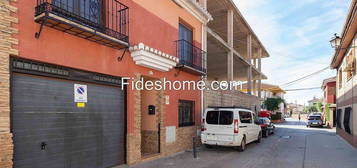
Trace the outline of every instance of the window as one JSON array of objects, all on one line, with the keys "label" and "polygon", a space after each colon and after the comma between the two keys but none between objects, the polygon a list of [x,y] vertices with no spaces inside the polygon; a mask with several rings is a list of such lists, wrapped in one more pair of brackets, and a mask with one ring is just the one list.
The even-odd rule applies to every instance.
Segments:
[{"label": "window", "polygon": [[185,25],[181,23],[179,25],[179,38],[181,45],[179,45],[179,49],[181,52],[181,56],[180,54],[182,60],[192,63],[194,58],[193,57],[193,33],[192,29]]},{"label": "window", "polygon": [[341,128],[341,117],[342,109],[338,109],[337,112],[336,116],[337,128]]},{"label": "window", "polygon": [[219,120],[219,125],[231,125],[233,122],[233,112],[231,111],[220,111]]},{"label": "window", "polygon": [[355,71],[351,69],[353,68],[348,68],[347,70],[347,74],[346,77],[348,82],[352,77],[353,77],[354,73],[353,71]]},{"label": "window", "polygon": [[206,115],[206,120],[207,124],[216,125],[231,125],[233,122],[233,112],[231,111],[208,111]]},{"label": "window", "polygon": [[355,58],[353,53],[352,50],[346,58],[347,67],[346,68],[347,74],[346,78],[347,76],[347,80],[350,80],[356,73],[355,74],[356,70],[356,58]]},{"label": "window", "polygon": [[344,123],[343,121],[345,131],[349,134],[351,134],[350,123],[350,113],[352,109],[350,108],[352,107],[347,107],[346,109],[345,107],[344,121]]},{"label": "window", "polygon": [[351,72],[352,70],[352,75],[355,76],[356,74],[356,59],[354,59],[352,63],[352,69]]},{"label": "window", "polygon": [[243,123],[252,123],[252,116],[250,112],[240,111],[239,114],[240,118],[240,122]]},{"label": "window", "polygon": [[206,120],[207,124],[218,125],[219,117],[219,111],[208,111],[206,115]]},{"label": "window", "polygon": [[179,23],[179,40],[184,40],[191,43],[193,42],[193,33],[192,29],[185,25],[181,23]]},{"label": "window", "polygon": [[187,126],[191,126],[195,124],[194,119],[194,101],[180,100],[179,101],[179,125],[180,127]]},{"label": "window", "polygon": [[[95,23],[99,24],[101,20],[101,14],[102,16],[101,8],[101,4],[102,6],[101,0],[53,0],[52,3],[55,6],[61,8],[61,10],[57,11],[54,9],[56,12],[60,12],[63,14],[67,14],[62,12],[67,12],[72,13],[72,17],[76,18],[77,19],[82,19],[83,18]],[[76,16],[73,15],[74,13]],[[67,10],[65,11],[62,10]]]},{"label": "window", "polygon": [[265,118],[258,118],[259,123],[262,124],[270,124],[271,121],[267,118],[263,117]]},{"label": "window", "polygon": [[342,86],[342,69],[340,69],[338,73],[338,76],[339,88],[343,87]]},{"label": "window", "polygon": [[319,116],[309,116],[308,120],[321,120],[321,117]]}]

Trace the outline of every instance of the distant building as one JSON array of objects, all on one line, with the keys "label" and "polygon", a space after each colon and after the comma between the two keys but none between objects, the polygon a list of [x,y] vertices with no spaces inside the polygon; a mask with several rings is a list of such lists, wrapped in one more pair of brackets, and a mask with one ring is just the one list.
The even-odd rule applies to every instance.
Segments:
[{"label": "distant building", "polygon": [[321,97],[320,99],[315,97],[313,97],[313,99],[308,101],[308,105],[310,106],[314,106],[316,103],[321,102],[322,102],[322,101]]},{"label": "distant building", "polygon": [[[278,97],[284,99],[284,96],[286,92],[277,85],[268,84],[264,83],[262,83],[261,86],[261,101],[263,102],[268,98],[276,98]],[[280,112],[283,114],[287,113],[284,103],[281,103],[279,106],[279,110],[275,111],[276,112]],[[247,85],[243,83],[241,91],[243,92],[247,92]],[[254,95],[255,94],[258,94],[258,90],[253,90]],[[262,110],[266,110],[263,106]]]},{"label": "distant building", "polygon": [[304,109],[304,105],[297,104],[293,103],[288,103],[287,106],[287,113],[291,115],[292,114],[296,114],[303,113]]},{"label": "distant building", "polygon": [[327,126],[332,127],[334,127],[336,123],[335,124],[336,112],[336,77],[330,77],[332,78],[325,79],[322,84],[321,88],[324,92],[323,101],[322,100],[323,108],[323,112],[325,120]]}]

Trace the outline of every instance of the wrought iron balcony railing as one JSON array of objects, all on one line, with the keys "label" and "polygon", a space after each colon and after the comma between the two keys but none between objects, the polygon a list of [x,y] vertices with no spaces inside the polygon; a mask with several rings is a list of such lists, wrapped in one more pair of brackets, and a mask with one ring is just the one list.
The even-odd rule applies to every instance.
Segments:
[{"label": "wrought iron balcony railing", "polygon": [[179,59],[179,62],[178,67],[182,67],[190,69],[195,71],[201,74],[206,74],[207,72],[205,64],[206,66],[206,52],[195,46],[190,42],[185,40],[178,40],[177,42],[176,40],[176,45],[177,55]]},{"label": "wrought iron balcony railing", "polygon": [[116,48],[121,48],[112,42],[114,38],[114,42],[119,40],[124,45],[129,43],[129,8],[117,0],[37,0],[37,5],[35,9],[35,20],[43,25],[49,26],[68,33],[72,34]]}]

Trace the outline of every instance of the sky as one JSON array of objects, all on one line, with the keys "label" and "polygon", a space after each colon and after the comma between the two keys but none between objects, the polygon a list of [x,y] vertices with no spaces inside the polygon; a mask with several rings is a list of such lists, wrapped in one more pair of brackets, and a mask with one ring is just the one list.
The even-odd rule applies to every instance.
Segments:
[{"label": "sky", "polygon": [[[262,59],[262,71],[269,79],[262,82],[278,85],[284,84],[325,68],[329,66],[334,51],[331,47],[329,41],[335,33],[340,34],[347,15],[351,0],[233,0],[238,8],[253,30],[270,54],[270,57]],[[319,74],[287,87],[281,87],[284,89],[291,89],[320,87],[324,79],[335,76],[337,71],[329,69]],[[288,103],[296,103],[303,104],[314,97],[322,98],[323,94],[321,89],[310,90],[287,92],[285,98]]]}]

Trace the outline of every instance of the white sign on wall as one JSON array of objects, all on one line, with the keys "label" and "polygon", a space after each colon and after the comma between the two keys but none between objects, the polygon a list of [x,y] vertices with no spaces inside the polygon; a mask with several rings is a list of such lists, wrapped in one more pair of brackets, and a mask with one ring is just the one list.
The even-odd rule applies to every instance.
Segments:
[{"label": "white sign on wall", "polygon": [[74,102],[82,102],[87,103],[87,85],[75,84],[74,85]]},{"label": "white sign on wall", "polygon": [[167,94],[165,97],[165,104],[168,105],[170,104],[170,98]]}]

